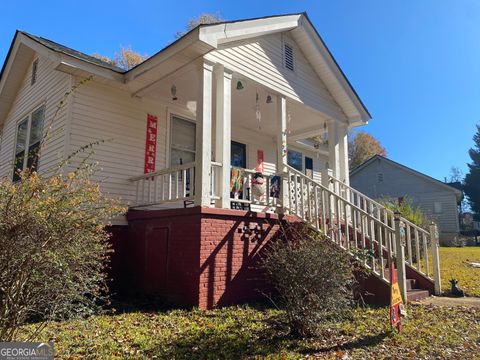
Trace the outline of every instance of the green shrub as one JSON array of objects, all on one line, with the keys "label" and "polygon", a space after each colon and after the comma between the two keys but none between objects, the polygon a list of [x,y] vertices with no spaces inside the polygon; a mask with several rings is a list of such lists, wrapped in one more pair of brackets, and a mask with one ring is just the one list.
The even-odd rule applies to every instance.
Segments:
[{"label": "green shrub", "polygon": [[403,201],[399,203],[398,201],[390,198],[385,198],[379,201],[383,205],[387,208],[394,212],[400,212],[401,216],[411,222],[418,226],[424,227],[428,227],[430,223],[428,218],[423,212],[420,207],[415,207],[411,199],[407,197],[404,197]]},{"label": "green shrub", "polygon": [[[109,248],[108,236],[104,221],[124,211],[117,201],[104,197],[99,190],[99,186],[91,181],[92,168],[87,165],[75,171],[67,173],[60,171],[56,174],[43,177],[35,172],[24,171],[20,176],[20,181],[13,183],[8,179],[0,180],[0,341],[10,341],[16,337],[18,327],[28,321],[37,321],[36,331],[40,330],[45,321],[91,314],[104,301],[106,294],[106,270]],[[35,336],[35,332],[30,335],[29,339]]]},{"label": "green shrub", "polygon": [[350,256],[336,245],[319,234],[310,230],[306,226],[298,227],[290,226],[284,230],[287,241],[279,240],[271,245],[266,251],[262,265],[276,292],[275,303],[285,310],[288,324],[292,333],[298,336],[314,336],[321,321],[340,319],[345,317],[352,302],[352,287],[354,280]]}]

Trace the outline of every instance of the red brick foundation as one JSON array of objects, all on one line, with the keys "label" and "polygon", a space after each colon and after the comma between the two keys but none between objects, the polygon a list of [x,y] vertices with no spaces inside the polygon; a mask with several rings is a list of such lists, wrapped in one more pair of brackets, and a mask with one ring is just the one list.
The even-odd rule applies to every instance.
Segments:
[{"label": "red brick foundation", "polygon": [[263,248],[269,241],[279,236],[280,223],[284,221],[296,221],[291,217],[283,217],[278,215],[232,210],[217,209],[194,207],[196,208],[147,211],[130,211],[127,216],[130,225],[122,227],[112,227],[112,237],[115,253],[112,260],[112,274],[116,291],[121,292],[162,295],[174,303],[189,306],[197,306],[203,309],[265,299],[261,292],[268,290],[261,271],[257,265]]},{"label": "red brick foundation", "polygon": [[[282,222],[298,222],[296,217],[232,210],[195,207],[194,208],[146,211],[130,211],[127,215],[129,225],[111,227],[113,245],[115,252],[112,259],[113,290],[118,293],[150,295],[159,295],[178,305],[197,306],[203,310],[218,306],[265,300],[264,292],[270,292],[258,263],[266,244],[280,236],[280,226]],[[360,281],[361,287],[369,293],[364,300],[370,303],[384,304],[389,302],[389,287],[373,275]]]}]

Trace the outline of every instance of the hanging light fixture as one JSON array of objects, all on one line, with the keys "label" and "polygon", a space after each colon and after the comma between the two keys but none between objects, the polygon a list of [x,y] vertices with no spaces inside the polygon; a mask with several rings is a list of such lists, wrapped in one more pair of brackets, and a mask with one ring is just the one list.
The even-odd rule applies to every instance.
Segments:
[{"label": "hanging light fixture", "polygon": [[174,83],[171,87],[170,92],[171,90],[172,100],[174,101],[178,100],[177,95],[176,97],[177,90],[176,86]]},{"label": "hanging light fixture", "polygon": [[266,101],[267,104],[271,104],[273,102],[272,99],[271,95],[268,95]]},{"label": "hanging light fixture", "polygon": [[237,81],[236,90],[240,90],[244,89],[244,85],[243,85],[242,81],[239,80]]}]

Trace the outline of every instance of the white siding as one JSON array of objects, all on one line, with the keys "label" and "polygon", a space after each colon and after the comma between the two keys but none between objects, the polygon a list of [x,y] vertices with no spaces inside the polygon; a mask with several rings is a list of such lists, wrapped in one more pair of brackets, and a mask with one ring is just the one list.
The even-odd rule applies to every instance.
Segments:
[{"label": "white siding", "polygon": [[31,74],[32,66],[31,64],[27,73],[26,73],[21,86],[3,126],[0,154],[0,177],[11,177],[13,172],[14,152],[17,124],[33,111],[43,104],[46,110],[45,116],[44,131],[51,126],[45,147],[42,152],[39,164],[39,170],[43,171],[58,164],[64,154],[65,127],[67,115],[67,110],[65,106],[54,119],[54,115],[60,102],[64,96],[66,91],[70,90],[70,76],[54,70],[54,63],[50,60],[41,56],[39,59],[37,71],[37,78],[35,84],[31,85]]},{"label": "white siding", "polygon": [[[459,232],[458,211],[454,190],[450,191],[439,184],[432,182],[380,159],[377,159],[351,176],[350,178],[351,186],[373,198],[391,197],[396,198],[404,196],[408,196],[413,202],[415,206],[421,207],[425,214],[437,220],[441,232]],[[434,202],[441,202],[442,213],[434,214]],[[379,183],[378,174],[383,174],[383,181]]]},{"label": "white siding", "polygon": [[[244,75],[261,84],[295,100],[299,101],[333,118],[340,119],[345,119],[345,115],[315,72],[299,48],[287,32],[259,37],[254,39],[235,41],[219,47],[219,49],[209,53],[204,57],[211,61],[224,64],[227,68]],[[294,47],[295,60],[295,71],[287,70],[283,64],[283,39],[287,39],[288,43]]]},{"label": "white siding", "polygon": [[144,169],[145,143],[147,114],[152,114],[158,116],[156,170],[166,167],[167,115],[166,106],[155,102],[131,97],[129,93],[93,82],[81,86],[75,94],[72,112],[72,121],[69,134],[70,152],[95,141],[103,141],[101,144],[94,146],[92,160],[98,162],[100,170],[96,176],[101,183],[102,190],[111,196],[117,196],[128,202],[134,201],[135,187],[128,179],[143,174]]}]

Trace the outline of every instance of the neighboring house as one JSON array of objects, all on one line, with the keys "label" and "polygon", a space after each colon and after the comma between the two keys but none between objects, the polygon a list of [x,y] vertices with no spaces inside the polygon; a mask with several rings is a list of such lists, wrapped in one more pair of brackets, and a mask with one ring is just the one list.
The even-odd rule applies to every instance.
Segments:
[{"label": "neighboring house", "polygon": [[463,197],[463,193],[455,187],[440,181],[379,155],[375,155],[364,163],[352,170],[350,179],[352,187],[375,199],[392,198],[398,201],[403,197],[407,197],[412,200],[414,206],[420,207],[427,216],[433,219],[438,223],[440,234],[440,240],[444,243],[448,243],[458,236],[460,230],[459,221],[458,205]]},{"label": "neighboring house", "polygon": [[[116,253],[113,258],[114,277],[126,287],[165,294],[179,302],[204,308],[241,301],[257,295],[255,284],[259,277],[254,265],[265,242],[276,236],[281,222],[297,220],[282,214],[295,215],[318,230],[322,229],[341,246],[361,246],[357,238],[349,240],[349,232],[334,223],[346,222],[361,232],[366,222],[386,236],[393,237],[392,221],[377,220],[354,206],[346,213],[348,199],[328,188],[333,181],[341,180],[347,188],[349,183],[347,133],[352,128],[366,124],[370,115],[306,15],[302,13],[198,26],[129,72],[46,39],[17,31],[0,76],[0,125],[1,129],[0,176],[15,179],[14,170],[28,167],[32,159],[24,153],[34,153],[46,128],[52,127],[39,161],[38,172],[47,170],[82,146],[100,140],[91,160],[98,161],[101,170],[95,175],[103,191],[128,203],[131,208],[125,217],[115,219],[111,228]],[[66,91],[92,75],[91,80],[78,87],[52,123],[53,116]],[[381,280],[374,285],[388,292],[388,277],[378,269],[371,274]],[[377,262],[385,268],[384,252],[379,251]],[[361,217],[363,226],[350,222]],[[329,139],[319,143],[314,138]]]}]

